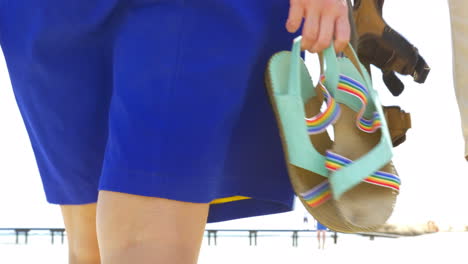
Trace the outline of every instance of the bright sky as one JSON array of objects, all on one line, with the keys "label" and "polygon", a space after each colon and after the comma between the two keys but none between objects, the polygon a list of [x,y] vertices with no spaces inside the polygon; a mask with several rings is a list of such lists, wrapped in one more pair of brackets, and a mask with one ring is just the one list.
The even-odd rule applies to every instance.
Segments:
[{"label": "bright sky", "polygon": [[[410,77],[402,77],[407,90],[400,96],[394,99],[380,80],[380,72],[373,70],[374,86],[380,91],[381,99],[385,105],[399,105],[412,115],[412,128],[408,133],[406,142],[394,150],[394,163],[403,182],[402,189],[393,215],[389,222],[408,223],[423,222],[430,219],[447,224],[468,223],[468,192],[465,188],[468,184],[468,165],[464,158],[464,143],[461,132],[460,120],[452,83],[451,38],[447,3],[443,0],[394,0],[385,2],[384,16],[390,25],[406,37],[417,47],[432,69],[424,85],[415,84]],[[0,227],[21,226],[63,226],[59,208],[46,203],[32,150],[11,89],[5,64],[2,58],[0,62],[0,173]],[[290,213],[212,224],[211,227],[225,227],[244,228],[258,226],[265,228],[290,228],[301,224],[305,209],[298,203],[296,210]],[[318,73],[311,73],[316,78]]]}]

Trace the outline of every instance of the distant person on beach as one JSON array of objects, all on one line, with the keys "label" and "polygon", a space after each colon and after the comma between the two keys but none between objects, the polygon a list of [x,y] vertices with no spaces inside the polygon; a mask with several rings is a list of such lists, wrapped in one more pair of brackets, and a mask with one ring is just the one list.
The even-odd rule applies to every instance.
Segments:
[{"label": "distant person on beach", "polygon": [[205,0],[201,1],[185,0],[16,0],[3,2],[0,9],[0,44],[5,56],[15,96],[32,145],[48,203],[60,205],[67,234],[70,264],[121,264],[138,263],[193,264],[197,262],[206,223],[292,211],[294,194],[290,184],[275,120],[264,85],[264,72],[269,58],[276,52],[290,49],[294,38],[303,34],[302,48],[314,52],[322,51],[333,42],[337,51],[342,51],[349,41],[350,31],[346,0]]},{"label": "distant person on beach", "polygon": [[316,228],[318,244],[318,249],[322,249],[323,250],[325,246],[325,242],[328,228],[322,224],[318,221],[316,221]]}]

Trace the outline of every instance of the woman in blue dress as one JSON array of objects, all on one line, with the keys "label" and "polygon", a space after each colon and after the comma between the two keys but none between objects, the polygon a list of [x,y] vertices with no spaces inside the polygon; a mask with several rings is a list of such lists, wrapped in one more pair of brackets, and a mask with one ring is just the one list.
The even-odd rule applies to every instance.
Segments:
[{"label": "woman in blue dress", "polygon": [[324,249],[326,237],[326,235],[328,228],[322,224],[318,221],[316,221],[316,228],[318,244],[318,249]]},{"label": "woman in blue dress", "polygon": [[15,96],[33,147],[48,202],[61,206],[68,237],[70,263],[168,263],[177,264],[196,263],[205,223],[288,211],[292,208],[293,194],[286,172],[279,136],[263,84],[263,74],[268,59],[273,53],[290,48],[291,41],[303,23],[303,48],[314,52],[322,50],[334,39],[337,49],[341,50],[350,38],[346,4],[343,0],[231,0],[16,0],[0,2],[0,43],[5,56]]}]

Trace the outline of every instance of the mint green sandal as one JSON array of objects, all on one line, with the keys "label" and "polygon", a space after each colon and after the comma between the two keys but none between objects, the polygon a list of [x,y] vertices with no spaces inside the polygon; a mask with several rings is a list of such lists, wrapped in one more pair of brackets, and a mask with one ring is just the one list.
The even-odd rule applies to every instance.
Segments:
[{"label": "mint green sandal", "polygon": [[[325,166],[326,159],[325,155],[326,151],[331,148],[333,143],[330,139],[325,129],[335,121],[339,113],[336,103],[327,90],[319,86],[314,89],[311,78],[303,61],[300,56],[300,37],[294,41],[292,52],[283,51],[273,55],[268,64],[266,75],[266,84],[270,99],[276,116],[285,154],[285,158],[287,162],[290,180],[297,195],[307,210],[320,222],[335,231],[351,233],[367,231],[371,229],[356,226],[349,222],[341,216],[332,198],[331,191],[327,177],[329,172]],[[321,114],[320,109],[325,100],[328,108]],[[327,67],[327,74],[334,74],[332,67]],[[314,116],[307,119],[304,123],[304,116]],[[331,59],[325,57],[325,62]]]},{"label": "mint green sandal", "polygon": [[[361,181],[377,184],[375,192],[378,199],[381,195],[382,191],[386,191],[384,182],[372,181],[375,177],[371,175],[391,159],[391,141],[389,146],[388,131],[383,133],[381,144],[370,152],[377,152],[377,157],[372,154],[365,156],[364,162],[358,161],[351,165],[351,161],[335,154],[342,153],[340,149],[336,152],[328,152],[325,158],[326,150],[334,146],[334,151],[337,145],[331,141],[325,129],[336,121],[341,111],[347,105],[340,106],[335,102],[334,95],[340,103],[346,102],[358,112],[362,107],[362,103],[358,100],[337,89],[340,82],[340,71],[344,70],[353,69],[353,65],[345,62],[343,58],[337,59],[332,46],[323,53],[322,66],[322,72],[326,76],[325,86],[318,85],[317,89],[313,87],[311,79],[306,67],[300,56],[300,37],[294,41],[292,52],[281,52],[274,55],[270,60],[266,74],[266,82],[271,102],[274,108],[288,165],[290,180],[297,195],[308,211],[319,221],[333,230],[344,232],[359,232],[372,230],[379,225],[384,223],[387,217],[381,217],[376,221],[375,213],[365,209],[366,202],[358,199],[359,203],[355,205],[347,199],[350,194],[356,195],[354,188],[361,185]],[[382,111],[381,108],[366,107],[365,118],[376,109]],[[356,221],[355,215],[371,218],[369,222]],[[327,106],[326,110],[320,114],[320,108],[325,99]],[[335,134],[337,128],[340,141],[344,131],[335,125]],[[372,97],[370,105],[378,105],[378,98]],[[343,171],[336,166],[336,160],[342,162]],[[356,168],[356,164],[363,167],[352,173],[352,168]],[[365,198],[365,193],[357,194],[358,198]],[[376,199],[384,204],[388,204],[388,200]],[[304,116],[313,116],[304,123]],[[367,74],[365,85],[371,79]],[[385,120],[381,121],[382,127],[386,127]],[[329,169],[332,176],[328,182]],[[352,76],[356,74],[356,67],[354,72],[350,71]],[[388,174],[377,172],[379,176]],[[324,87],[335,87],[335,89],[328,89]],[[332,194],[338,200],[332,200]],[[351,174],[347,174],[351,167]],[[350,113],[345,109],[344,113]]]}]

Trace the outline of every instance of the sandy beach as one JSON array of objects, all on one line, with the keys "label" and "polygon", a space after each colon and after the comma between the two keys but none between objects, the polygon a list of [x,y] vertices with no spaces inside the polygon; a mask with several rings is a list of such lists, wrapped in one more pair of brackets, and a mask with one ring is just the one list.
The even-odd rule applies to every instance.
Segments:
[{"label": "sandy beach", "polygon": [[[257,246],[249,246],[248,237],[218,237],[218,246],[208,246],[207,239],[203,242],[199,264],[237,264],[241,263],[246,264],[254,263],[258,264],[269,263],[320,263],[335,264],[350,263],[369,264],[377,263],[381,264],[400,263],[443,263],[459,264],[468,263],[468,258],[465,253],[468,242],[468,233],[456,232],[444,232],[433,234],[411,237],[391,238],[383,238],[377,237],[373,240],[363,236],[339,234],[338,244],[334,245],[332,239],[327,239],[325,251],[317,249],[317,242],[315,236],[300,237],[298,248],[291,247],[291,236],[259,236]],[[0,263],[6,264],[46,263],[55,264],[66,264],[67,254],[67,245],[50,245],[50,237],[31,237],[29,245],[16,245],[9,243],[0,244]],[[15,241],[13,236],[10,241]]]}]

